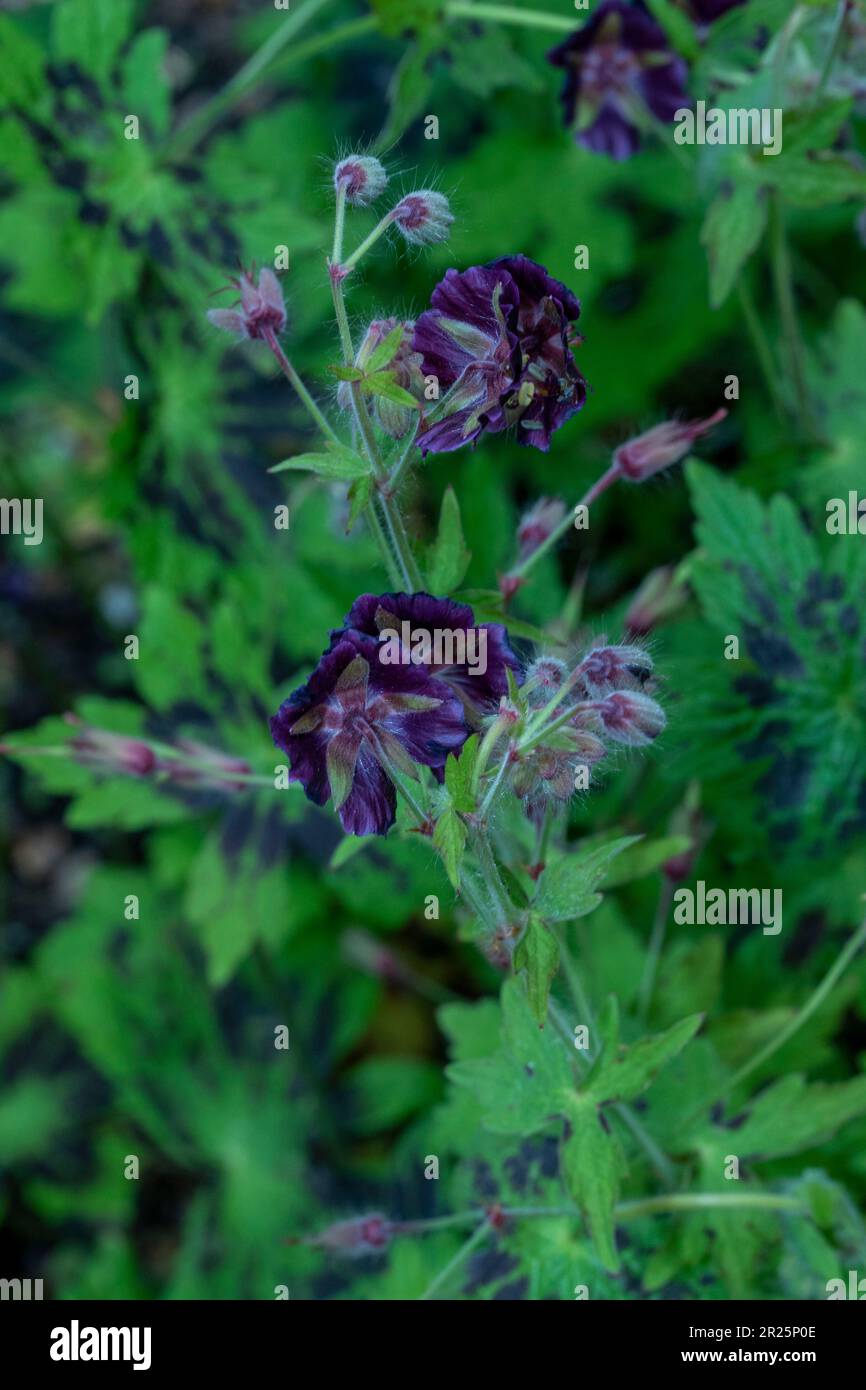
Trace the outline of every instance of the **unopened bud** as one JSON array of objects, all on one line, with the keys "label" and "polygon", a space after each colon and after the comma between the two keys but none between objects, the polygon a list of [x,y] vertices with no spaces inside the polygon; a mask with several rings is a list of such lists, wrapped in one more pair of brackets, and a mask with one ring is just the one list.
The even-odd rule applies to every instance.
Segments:
[{"label": "unopened bud", "polygon": [[316,1236],[308,1238],[304,1243],[352,1257],[360,1257],[380,1253],[390,1242],[393,1232],[393,1225],[385,1216],[376,1213],[333,1224]]},{"label": "unopened bud", "polygon": [[335,166],[333,178],[335,192],[345,188],[346,201],[353,206],[368,206],[384,191],[388,181],[388,175],[379,160],[370,156],[352,155],[342,160]]},{"label": "unopened bud", "polygon": [[695,439],[708,431],[726,417],[728,410],[721,408],[706,420],[663,422],[622,445],[614,452],[613,461],[623,479],[639,483],[665,468],[678,462],[685,457]]},{"label": "unopened bud", "polygon": [[568,669],[564,662],[554,657],[541,657],[528,667],[524,684],[527,688],[527,697],[529,705],[534,708],[542,708],[550,701],[558,689],[563,685],[568,673]]},{"label": "unopened bud", "polygon": [[550,536],[562,520],[566,511],[565,503],[561,499],[540,498],[521,518],[517,529],[518,553],[518,560],[523,561],[533,554]]},{"label": "unopened bud", "polygon": [[454,218],[447,199],[443,194],[429,190],[422,190],[405,196],[394,209],[390,217],[409,243],[429,245],[445,241],[448,237]]},{"label": "unopened bud", "polygon": [[624,620],[626,629],[635,635],[646,634],[662,621],[680,609],[686,598],[685,585],[676,580],[674,567],[666,566],[651,571],[639,588],[628,607]]},{"label": "unopened bud", "polygon": [[263,267],[256,283],[251,272],[244,271],[229,283],[239,292],[240,300],[238,309],[211,309],[206,316],[213,325],[232,334],[239,339],[264,339],[281,333],[285,327],[287,317],[283,295],[278,279],[272,270]]},{"label": "unopened bud", "polygon": [[77,761],[86,766],[95,767],[107,772],[124,773],[136,776],[145,776],[154,770],[157,761],[155,753],[148,745],[137,739],[86,726],[75,715],[66,714],[66,722],[80,728],[81,732],[70,741],[70,746],[74,753]]},{"label": "unopened bud", "polygon": [[652,660],[642,648],[632,645],[598,647],[592,651],[581,661],[580,674],[587,692],[595,696],[618,689],[633,682],[644,683],[652,673],[653,666]]},{"label": "unopened bud", "polygon": [[616,742],[632,746],[640,746],[652,742],[665,728],[666,718],[662,709],[655,701],[640,692],[619,690],[612,693],[594,705],[594,709],[601,721],[605,733]]}]

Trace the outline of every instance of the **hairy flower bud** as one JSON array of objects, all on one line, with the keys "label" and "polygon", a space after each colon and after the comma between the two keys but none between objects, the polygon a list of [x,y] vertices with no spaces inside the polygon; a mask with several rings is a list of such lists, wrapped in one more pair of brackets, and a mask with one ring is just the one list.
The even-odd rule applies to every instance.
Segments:
[{"label": "hairy flower bud", "polygon": [[259,274],[257,284],[253,278],[253,272],[243,271],[229,282],[240,294],[239,308],[233,310],[225,309],[212,309],[207,312],[208,320],[216,327],[231,333],[239,339],[265,339],[281,333],[285,327],[287,318],[283,295],[278,279],[272,270],[264,267]]},{"label": "hairy flower bud", "polygon": [[564,662],[554,657],[541,657],[529,666],[526,673],[525,684],[528,688],[527,697],[529,705],[534,708],[543,708],[552,698],[556,692],[563,684],[569,672]]},{"label": "hairy flower bud", "polygon": [[725,418],[728,412],[725,408],[720,408],[710,417],[704,420],[664,422],[628,441],[614,452],[613,461],[621,476],[626,480],[637,483],[642,482],[656,473],[682,460],[689,451],[694,440],[708,431]]},{"label": "hairy flower bud", "polygon": [[335,190],[345,189],[346,200],[350,205],[363,207],[372,203],[384,190],[388,181],[388,175],[379,160],[370,156],[351,155],[337,163],[334,169],[333,181]]},{"label": "hairy flower bud", "polygon": [[560,499],[540,498],[521,518],[517,529],[518,560],[522,562],[531,556],[550,536],[562,520],[566,510],[564,502]]},{"label": "hairy flower bud", "polygon": [[616,742],[631,746],[645,745],[653,741],[665,728],[666,718],[662,709],[654,700],[637,691],[618,690],[593,705],[607,736]]},{"label": "hairy flower bud", "polygon": [[589,694],[596,696],[635,683],[642,684],[652,675],[653,663],[647,652],[635,645],[600,646],[589,652],[580,664],[580,675],[584,686]]},{"label": "hairy flower bud", "polygon": [[[385,362],[380,362],[377,370],[390,372],[394,385],[406,391],[420,402],[424,395],[424,378],[421,370],[422,356],[412,348],[414,323],[392,317],[372,321],[367,328],[355,358],[355,367],[365,372],[374,353],[396,328],[401,327],[403,334],[391,357]],[[379,423],[384,432],[394,439],[404,436],[418,413],[410,405],[378,395],[375,399],[375,412]],[[352,408],[352,389],[349,382],[341,381],[337,389],[337,403],[340,409],[348,411]]]},{"label": "hairy flower bud", "polygon": [[429,189],[405,195],[392,211],[392,220],[409,243],[430,245],[447,240],[454,218],[447,199],[444,195]]}]

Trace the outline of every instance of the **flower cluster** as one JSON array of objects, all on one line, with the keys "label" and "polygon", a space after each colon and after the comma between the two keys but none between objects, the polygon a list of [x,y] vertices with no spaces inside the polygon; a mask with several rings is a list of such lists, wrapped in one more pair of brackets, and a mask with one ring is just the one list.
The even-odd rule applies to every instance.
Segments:
[{"label": "flower cluster", "polygon": [[[385,834],[394,823],[396,810],[395,782],[400,775],[417,778],[417,765],[429,767],[441,778],[448,754],[459,750],[475,725],[507,690],[507,668],[520,668],[504,628],[497,624],[475,624],[471,607],[424,593],[389,593],[381,595],[365,594],[356,601],[307,683],[293,693],[269,722],[274,741],[289,757],[291,780],[300,782],[309,799],[321,806],[331,797],[347,834]],[[466,660],[437,661],[437,634],[465,635],[484,632],[486,654],[485,671],[475,675]],[[406,632],[422,641],[403,643],[396,662],[383,643],[383,634]],[[431,655],[419,660],[418,646]]]},{"label": "flower cluster", "polygon": [[423,376],[433,375],[447,392],[439,418],[423,425],[416,439],[423,453],[452,451],[475,441],[484,433],[496,433],[515,425],[518,442],[547,451],[553,433],[584,405],[587,386],[572,357],[571,344],[581,341],[572,328],[580,313],[580,302],[562,283],[550,276],[544,267],[522,255],[501,258],[465,271],[449,270],[431,295],[431,306],[416,321],[412,346],[420,356]]},{"label": "flower cluster", "polygon": [[[653,662],[644,648],[634,644],[598,645],[586,652],[571,671],[559,658],[542,657],[528,668],[523,689],[530,713],[524,736],[512,753],[511,786],[524,801],[531,818],[543,811],[548,802],[564,801],[588,786],[593,768],[607,755],[609,743],[635,747],[648,745],[663,731],[666,721],[662,708],[648,693],[653,671]],[[540,730],[533,736],[533,711]]]}]

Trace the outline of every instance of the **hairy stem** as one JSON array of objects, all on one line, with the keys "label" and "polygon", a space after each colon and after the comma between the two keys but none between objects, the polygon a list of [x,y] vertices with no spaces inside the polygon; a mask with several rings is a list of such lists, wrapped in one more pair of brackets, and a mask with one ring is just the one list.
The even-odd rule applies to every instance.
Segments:
[{"label": "hairy stem", "polygon": [[[557,544],[573,527],[575,508],[565,514],[561,522],[555,527],[547,538],[525,559],[508,572],[508,579],[523,579],[545,554]],[[617,464],[612,464],[596,481],[584,495],[577,506],[589,506],[621,476]]]},{"label": "hairy stem", "polygon": [[340,444],[339,437],[319,407],[281,347],[272,329],[267,329],[264,339],[284,374],[296,392],[320,431],[334,443]]}]

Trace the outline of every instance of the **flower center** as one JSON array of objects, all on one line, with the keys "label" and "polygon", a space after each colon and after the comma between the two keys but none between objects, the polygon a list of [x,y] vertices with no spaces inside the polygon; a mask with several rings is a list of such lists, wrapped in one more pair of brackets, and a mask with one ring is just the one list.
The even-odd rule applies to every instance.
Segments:
[{"label": "flower center", "polygon": [[626,49],[614,43],[606,43],[592,49],[586,55],[583,62],[581,76],[581,84],[587,95],[598,98],[613,91],[620,92],[627,90],[632,76],[638,65],[635,55]]}]

